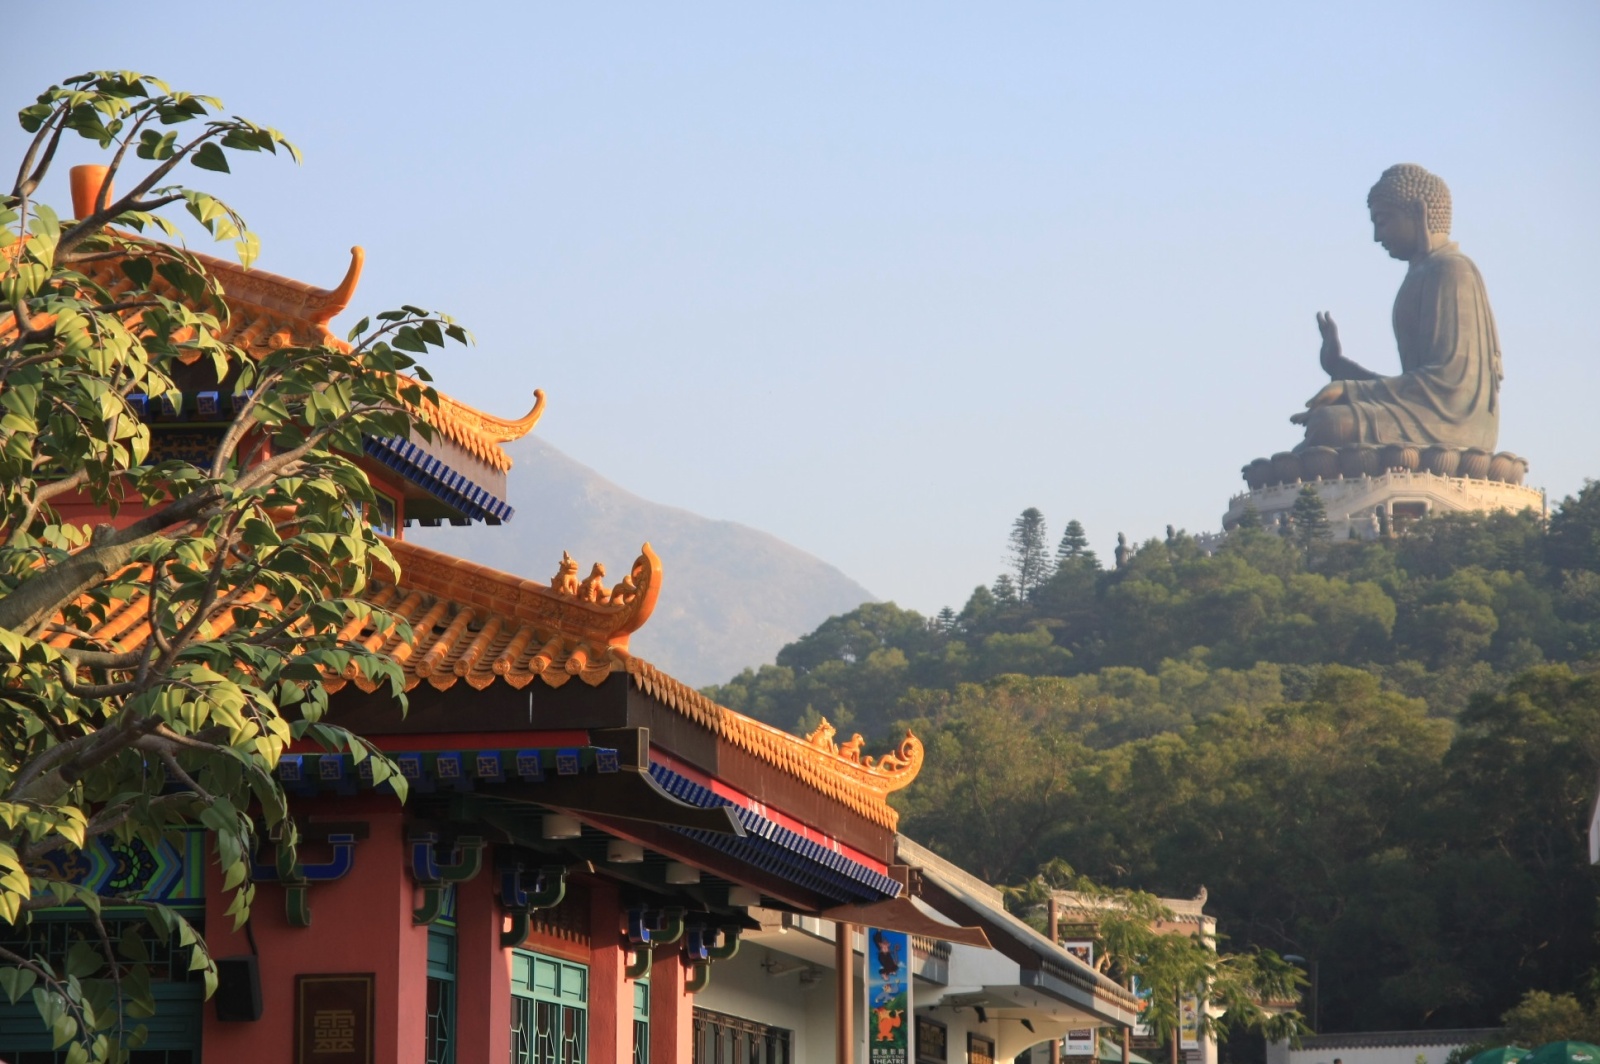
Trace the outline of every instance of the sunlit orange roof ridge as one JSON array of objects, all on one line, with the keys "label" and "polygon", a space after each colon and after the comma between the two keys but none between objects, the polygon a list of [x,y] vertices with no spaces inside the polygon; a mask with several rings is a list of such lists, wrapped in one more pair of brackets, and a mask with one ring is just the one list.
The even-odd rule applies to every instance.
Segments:
[{"label": "sunlit orange roof ridge", "polygon": [[[305,346],[328,344],[348,350],[346,342],[326,328],[329,322],[350,305],[364,268],[364,249],[352,247],[350,263],[340,282],[331,288],[321,288],[284,276],[203,253],[192,252],[220,286],[231,315],[222,339],[258,355],[290,345]],[[419,413],[443,436],[503,473],[512,463],[501,445],[531,433],[543,413],[545,403],[543,390],[536,390],[533,408],[519,419],[500,418],[441,393],[437,403],[420,404]],[[105,177],[105,166],[81,166],[71,169],[74,209],[82,218],[92,211],[94,200]],[[115,297],[129,290],[134,283],[123,273],[119,256],[85,263],[82,271]],[[168,297],[181,298],[176,291],[167,290]],[[166,286],[158,277],[156,287]]]}]

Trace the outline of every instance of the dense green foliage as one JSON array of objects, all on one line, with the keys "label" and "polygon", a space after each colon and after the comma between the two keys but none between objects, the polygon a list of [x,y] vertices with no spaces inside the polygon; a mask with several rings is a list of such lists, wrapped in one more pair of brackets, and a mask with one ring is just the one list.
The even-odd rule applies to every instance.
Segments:
[{"label": "dense green foliage", "polygon": [[1531,991],[1521,1002],[1502,1017],[1506,1027],[1506,1039],[1510,1044],[1531,1048],[1557,1041],[1578,1041],[1593,1044],[1600,1042],[1600,1005],[1587,1008],[1572,994],[1553,995],[1542,991]]},{"label": "dense green foliage", "polygon": [[1182,921],[1164,900],[1144,891],[1105,887],[1080,875],[1064,861],[1057,859],[1047,862],[1029,882],[1005,889],[1009,906],[1041,932],[1047,932],[1046,907],[1053,898],[1062,903],[1060,931],[1067,937],[1093,937],[1096,967],[1126,986],[1136,981],[1150,993],[1140,1018],[1155,1039],[1168,1042],[1180,1029],[1180,1001],[1187,997],[1203,1004],[1195,1016],[1200,1031],[1221,1041],[1243,1030],[1257,1031],[1274,1041],[1299,1037],[1308,1030],[1300,1013],[1284,1009],[1281,1003],[1293,1001],[1309,982],[1301,969],[1267,949],[1231,953],[1191,924],[1187,932],[1173,931]]},{"label": "dense green foliage", "polygon": [[1389,689],[1426,700],[1433,715],[1454,717],[1474,692],[1501,687],[1506,677],[1535,664],[1592,660],[1600,650],[1600,488],[1592,485],[1557,511],[1547,530],[1535,515],[1447,516],[1422,523],[1398,540],[1364,544],[1313,540],[1306,546],[1257,530],[1238,531],[1211,555],[1194,538],[1178,533],[1144,544],[1122,569],[1104,571],[1089,552],[1062,557],[1051,577],[1021,597],[1015,573],[973,592],[964,608],[930,620],[890,603],[871,603],[830,620],[781,651],[775,664],[748,671],[709,692],[732,708],[784,726],[796,726],[817,714],[841,716],[868,735],[882,734],[904,714],[902,702],[912,690],[945,690],[1010,674],[1069,677],[1101,746],[1171,729],[1242,698],[1255,706],[1305,694],[1320,665],[1343,664],[1371,671]]},{"label": "dense green foliage", "polygon": [[1447,1056],[1444,1064],[1465,1064],[1479,1053],[1509,1045],[1531,1050],[1553,1042],[1575,1042],[1593,1044],[1600,1042],[1600,1001],[1591,1000],[1588,1004],[1576,994],[1531,990],[1514,1006],[1501,1015],[1502,1030],[1490,1039],[1458,1047]]},{"label": "dense green foliage", "polygon": [[[202,938],[176,911],[139,897],[101,897],[73,879],[80,852],[101,836],[153,847],[183,828],[207,828],[236,922],[248,917],[254,889],[248,873],[262,818],[277,840],[277,861],[286,878],[296,876],[296,831],[274,769],[290,741],[305,738],[364,760],[403,797],[404,779],[360,738],[321,720],[327,701],[322,675],[354,670],[400,688],[399,666],[340,634],[373,613],[360,599],[373,570],[394,560],[362,516],[373,490],[355,460],[366,437],[429,433],[412,412],[433,397],[411,355],[467,336],[447,319],[408,307],[356,325],[347,344],[286,345],[257,355],[229,340],[229,307],[213,270],[180,244],[139,238],[130,230],[179,233],[161,209],[181,204],[215,239],[232,241],[247,265],[257,244],[239,216],[215,197],[178,185],[180,163],[224,173],[238,153],[295,151],[277,132],[225,113],[218,99],[174,91],[157,79],[128,72],[95,72],[50,87],[18,116],[32,138],[12,190],[0,200],[0,1001],[32,1001],[66,1064],[125,1061],[146,1035],[140,1019],[152,1015],[151,953],[180,949],[211,991],[217,975]],[[220,389],[233,416],[213,423],[210,464],[159,458],[134,398],[182,404],[184,377]],[[69,219],[34,199],[62,147],[82,136],[103,150],[109,171],[88,217]],[[14,932],[41,910],[68,907],[96,930],[60,954]],[[100,638],[100,625],[123,603],[139,603],[148,637]],[[147,913],[153,937],[131,930],[111,941],[101,907]],[[83,499],[122,519],[88,528],[56,507]],[[109,290],[93,279],[94,263],[118,262],[123,277]]]},{"label": "dense green foliage", "polygon": [[977,589],[962,611],[931,621],[890,604],[867,604],[785,647],[776,662],[709,691],[725,704],[785,726],[808,725],[819,713],[883,741],[909,723],[930,748],[921,778],[900,797],[904,830],[994,882],[1021,882],[1054,858],[1103,883],[1186,897],[1205,884],[1231,948],[1262,947],[1318,961],[1322,1029],[1477,1025],[1515,1005],[1527,990],[1573,991],[1600,962],[1596,933],[1600,878],[1587,863],[1585,830],[1600,764],[1600,680],[1590,674],[1600,652],[1600,484],[1590,484],[1545,523],[1534,515],[1448,516],[1419,523],[1397,539],[1368,544],[1238,530],[1212,552],[1180,532],[1145,544],[1111,572],[1064,543],[1055,573],[1026,598]]}]

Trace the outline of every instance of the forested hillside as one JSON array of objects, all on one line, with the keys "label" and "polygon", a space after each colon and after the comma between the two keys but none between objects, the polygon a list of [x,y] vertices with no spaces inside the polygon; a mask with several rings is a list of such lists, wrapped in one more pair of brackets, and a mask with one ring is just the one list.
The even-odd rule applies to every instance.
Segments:
[{"label": "forested hillside", "polygon": [[1599,964],[1600,876],[1587,864],[1586,831],[1600,760],[1600,484],[1591,483],[1544,522],[1533,514],[1430,518],[1378,543],[1330,542],[1310,502],[1289,538],[1246,526],[1217,545],[1176,533],[1120,553],[1122,565],[1103,568],[1074,522],[1051,552],[1040,513],[1026,510],[1012,531],[1009,572],[933,619],[887,604],[867,604],[785,647],[776,662],[707,691],[722,703],[788,728],[806,729],[820,714],[883,745],[908,724],[929,744],[927,767],[900,799],[904,831],[996,882],[1021,882],[1052,857],[1108,884],[1188,896],[1204,885],[1234,949],[1256,944],[1318,961],[1323,1030],[1487,1025],[1531,988],[1586,992]]}]

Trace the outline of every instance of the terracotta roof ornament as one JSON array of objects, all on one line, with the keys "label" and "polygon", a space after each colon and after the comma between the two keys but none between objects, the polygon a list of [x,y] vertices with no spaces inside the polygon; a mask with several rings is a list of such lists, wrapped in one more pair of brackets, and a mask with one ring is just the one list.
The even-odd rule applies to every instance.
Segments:
[{"label": "terracotta roof ornament", "polygon": [[[825,717],[820,720],[819,726],[804,738],[806,742],[817,749],[837,756],[850,763],[862,765],[871,770],[874,766],[874,758],[869,756],[863,759],[861,751],[865,743],[864,737],[859,733],[854,733],[849,741],[836,745],[833,739],[836,733],[835,728]],[[907,735],[898,752],[886,753],[875,765],[882,771],[901,772],[914,761],[920,765],[922,755],[920,743],[908,729]],[[916,751],[911,751],[907,745],[916,743]]]},{"label": "terracotta roof ornament", "polygon": [[[625,667],[629,637],[649,619],[659,594],[662,565],[648,543],[644,544],[627,577],[609,592],[595,578],[578,581],[579,564],[564,552],[558,573],[547,586],[403,541],[385,540],[401,570],[398,580],[378,581],[369,602],[410,622],[414,635],[406,643],[393,628],[379,629],[367,621],[355,625],[345,635],[401,663],[407,690],[424,681],[442,691],[462,680],[479,691],[500,680],[519,690],[537,679],[558,688],[576,676],[592,686]],[[334,681],[331,690],[349,679],[365,690],[376,690],[378,682],[354,673]]]},{"label": "terracotta roof ornament", "polygon": [[[620,672],[647,695],[780,772],[790,775],[876,824],[894,829],[899,813],[887,804],[887,796],[914,781],[924,761],[924,746],[910,731],[895,749],[878,757],[862,756],[862,737],[835,746],[833,726],[825,721],[805,739],[730,710],[629,652],[629,637],[651,617],[661,588],[662,563],[647,543],[626,577],[600,601],[586,598],[580,591],[589,580],[570,583],[582,567],[564,551],[555,579],[547,583],[527,580],[410,543],[384,538],[402,575],[375,573],[374,587],[363,596],[372,607],[409,623],[411,638],[402,640],[398,626],[370,618],[356,619],[339,634],[342,641],[385,656],[400,666],[407,692],[424,683],[443,691],[462,683],[478,691],[500,682],[519,690],[538,680],[555,689],[575,678],[594,687]],[[94,636],[125,650],[149,638],[142,592],[108,610]],[[324,681],[330,694],[350,683],[369,693],[385,686],[380,679],[353,669]],[[213,622],[221,630],[230,626],[227,615]]]},{"label": "terracotta roof ornament", "polygon": [[897,749],[874,762],[869,758],[854,762],[832,750],[730,710],[636,657],[628,660],[626,670],[640,689],[753,756],[801,780],[873,822],[892,829],[898,824],[898,812],[887,804],[887,795],[912,783],[921,769],[925,754],[922,742],[909,730]]},{"label": "terracotta roof ornament", "polygon": [[[351,304],[364,268],[365,250],[357,246],[350,248],[350,263],[342,279],[332,288],[321,288],[233,261],[184,249],[182,253],[198,261],[224,301],[225,318],[219,340],[237,345],[257,358],[287,346],[331,346],[348,352],[350,344],[327,329],[328,323]],[[417,405],[425,420],[445,437],[502,472],[510,468],[511,460],[500,445],[520,439],[532,431],[544,413],[545,393],[535,389],[533,407],[520,418],[506,419],[481,411],[442,393]],[[70,169],[74,211],[81,218],[92,216],[98,196],[111,197],[106,166],[82,165]],[[114,298],[134,290],[135,283],[124,270],[129,254],[111,254],[84,263],[82,272]],[[124,233],[120,236],[125,245],[165,251],[169,246]],[[158,276],[150,287],[182,302],[186,297]]]}]

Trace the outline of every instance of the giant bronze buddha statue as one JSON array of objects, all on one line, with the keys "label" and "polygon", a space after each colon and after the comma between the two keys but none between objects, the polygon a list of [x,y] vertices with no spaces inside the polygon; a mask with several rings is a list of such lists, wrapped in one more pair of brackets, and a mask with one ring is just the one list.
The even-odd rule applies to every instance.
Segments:
[{"label": "giant bronze buddha statue", "polygon": [[1475,266],[1449,239],[1452,200],[1442,179],[1414,164],[1399,164],[1386,170],[1367,196],[1376,242],[1409,266],[1393,307],[1393,323],[1400,363],[1399,375],[1382,376],[1344,357],[1334,321],[1327,312],[1316,316],[1322,336],[1321,365],[1333,380],[1306,403],[1308,409],[1289,418],[1305,427],[1306,437],[1300,447],[1401,444],[1494,451],[1498,435],[1501,358],[1495,325],[1481,276]]}]

